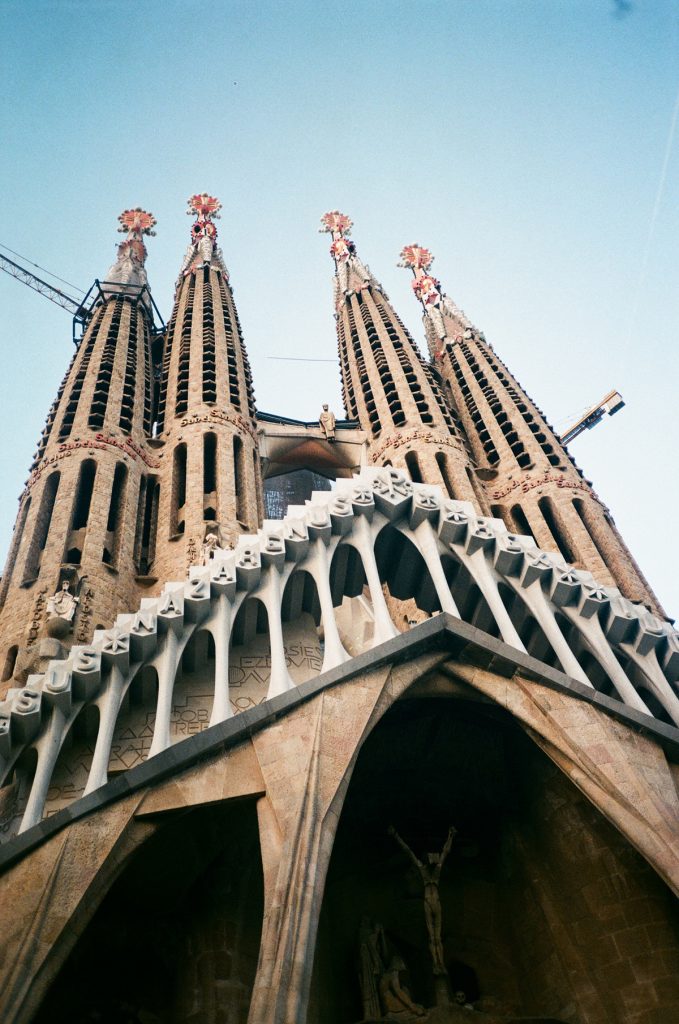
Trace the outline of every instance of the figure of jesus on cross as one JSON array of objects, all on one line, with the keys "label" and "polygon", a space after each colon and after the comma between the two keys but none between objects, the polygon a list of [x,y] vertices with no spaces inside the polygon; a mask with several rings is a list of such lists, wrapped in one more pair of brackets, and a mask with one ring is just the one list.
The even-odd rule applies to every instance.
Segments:
[{"label": "figure of jesus on cross", "polygon": [[398,834],[393,826],[390,826],[388,832],[398,843],[416,867],[422,880],[425,918],[429,939],[429,945],[433,963],[433,971],[436,976],[446,974],[441,933],[442,917],[439,890],[439,883],[443,865],[450,851],[456,830],[452,825],[449,829],[446,841],[440,853],[431,852],[426,855],[426,863],[422,863]]}]

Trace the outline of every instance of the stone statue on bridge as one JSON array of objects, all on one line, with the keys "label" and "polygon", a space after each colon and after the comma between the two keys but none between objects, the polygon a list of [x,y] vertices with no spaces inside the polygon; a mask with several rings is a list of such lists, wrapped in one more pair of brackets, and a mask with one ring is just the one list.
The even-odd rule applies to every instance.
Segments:
[{"label": "stone statue on bridge", "polygon": [[328,404],[323,404],[322,410],[319,419],[319,423],[327,441],[334,442],[335,438],[336,418],[333,412],[329,408]]}]

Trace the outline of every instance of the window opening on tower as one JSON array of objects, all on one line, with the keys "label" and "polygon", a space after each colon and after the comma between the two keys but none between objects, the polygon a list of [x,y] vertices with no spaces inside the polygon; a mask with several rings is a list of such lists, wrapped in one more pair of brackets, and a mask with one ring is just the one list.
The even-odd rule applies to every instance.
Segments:
[{"label": "window opening on tower", "polygon": [[455,351],[450,351],[451,364],[457,383],[466,405],[468,413],[471,419],[489,465],[494,466],[499,462],[499,455],[485,422],[482,417],[465,376],[463,369]]},{"label": "window opening on tower", "polygon": [[124,383],[121,404],[119,423],[122,430],[129,434],[132,430],[134,411],[137,371],[138,373],[138,347],[137,336],[139,324],[139,317],[137,305],[133,303],[130,307],[130,314]]},{"label": "window opening on tower", "polygon": [[578,559],[560,522],[551,497],[542,497],[538,502],[538,506],[548,528],[559,551],[567,563],[575,563]]},{"label": "window opening on tower", "polygon": [[456,497],[452,477],[450,472],[449,461],[448,457],[442,452],[435,453],[435,459],[448,496],[449,498],[453,499]]},{"label": "window opening on tower", "polygon": [[189,378],[192,322],[196,279],[194,273],[189,278],[188,292],[182,322],[178,364],[176,392],[175,415],[180,416],[185,414],[188,408]]},{"label": "window opening on tower", "polygon": [[175,448],[173,459],[173,472],[170,533],[171,537],[185,533],[186,474],[187,470],[187,447],[185,441]]},{"label": "window opening on tower", "polygon": [[214,433],[208,432],[203,437],[203,518],[207,521],[215,521],[217,517],[218,496],[217,491],[217,468],[216,464],[217,452],[217,438]]},{"label": "window opening on tower", "polygon": [[[573,507],[597,552],[603,564],[613,577],[620,590],[624,593],[627,586],[627,582],[623,575],[617,571],[614,559],[611,559],[610,541],[607,546],[602,533],[602,525],[597,523],[591,509],[588,508],[586,502],[579,498],[574,498],[572,502]],[[612,532],[616,529],[609,517],[603,512],[603,518],[606,525],[603,528],[604,532],[607,526]]]},{"label": "window opening on tower", "polygon": [[2,676],[0,681],[5,682],[12,678],[16,664],[19,647],[15,644],[8,648],[3,669]]},{"label": "window opening on tower", "polygon": [[380,380],[393,422],[397,427],[405,424],[406,418],[390,368],[376,328],[370,312],[362,294],[358,293],[355,298],[361,315],[372,354],[374,363],[380,376]]},{"label": "window opening on tower", "polygon": [[38,575],[43,551],[47,540],[60,480],[60,472],[56,471],[49,476],[45,484],[33,530],[33,535],[25,565],[23,579],[24,583],[32,582]]},{"label": "window opening on tower", "polygon": [[[242,350],[242,340],[240,336],[240,326],[234,309],[232,318],[232,305],[229,300],[229,296],[226,284],[220,274],[219,281],[219,286],[226,343],[228,377],[229,401],[239,412],[241,408],[241,401],[238,377],[238,364],[235,339],[236,333]],[[252,391],[249,366],[243,352],[244,366],[249,397]],[[238,330],[234,332],[234,319]]]},{"label": "window opening on tower", "polygon": [[100,359],[100,363],[89,415],[88,424],[91,429],[102,429],[104,422],[108,401],[109,393],[122,317],[124,300],[119,298],[115,300],[107,334]]},{"label": "window opening on tower", "polygon": [[[403,336],[410,346],[414,357],[417,361],[417,355],[413,341],[397,314],[393,313],[393,319],[388,313],[384,305],[378,298],[373,298],[374,303],[383,325],[392,343],[394,351],[403,371],[405,379],[414,401],[420,418],[423,423],[430,424],[434,422],[428,403],[422,390],[422,385],[404,345]],[[437,400],[436,390],[424,366],[420,360],[420,369],[424,370],[424,375],[431,387]],[[449,419],[442,403],[441,410],[448,424]],[[403,338],[396,327],[395,323],[399,326]]]},{"label": "window opening on tower", "polygon": [[423,480],[418,457],[416,452],[412,451],[406,452],[405,459],[406,465],[412,481],[415,483],[423,483]]},{"label": "window opening on tower", "polygon": [[140,481],[137,505],[137,511],[133,552],[134,563],[140,573],[141,572],[142,550],[142,543],[149,479],[147,476],[143,476]]},{"label": "window opening on tower", "polygon": [[143,479],[140,489],[138,506],[137,535],[135,539],[135,561],[139,574],[147,575],[155,558],[155,551],[160,485],[155,476],[149,476]]},{"label": "window opening on tower", "polygon": [[70,436],[91,357],[98,338],[99,333],[106,309],[106,306],[100,306],[92,323],[89,335],[77,354],[81,356],[79,365],[65,405],[59,430],[58,439],[61,443]]},{"label": "window opening on tower", "polygon": [[242,525],[247,526],[247,504],[245,490],[245,478],[246,474],[245,469],[244,452],[242,440],[238,436],[234,435],[233,440],[233,468],[235,497],[236,519]]},{"label": "window opening on tower", "polygon": [[[508,395],[535,437],[551,465],[558,466],[562,465],[562,460],[530,412],[524,398],[517,389],[519,384],[509,376],[509,372],[491,350],[477,339],[476,344],[478,350],[484,357],[499,381],[504,387]],[[541,417],[545,419],[543,413],[532,403]]]},{"label": "window opening on tower", "polygon": [[356,325],[353,307],[349,303],[345,305],[349,327],[352,346],[356,363],[357,377],[362,393],[372,432],[374,436],[378,436],[381,431],[382,427],[374,398]]},{"label": "window opening on tower", "polygon": [[203,376],[202,386],[204,402],[210,404],[216,403],[217,397],[215,339],[215,326],[211,277],[209,267],[205,267],[203,278]]},{"label": "window opening on tower", "polygon": [[493,504],[490,509],[492,517],[501,520],[504,524],[509,532],[512,534],[516,527],[515,523],[511,522],[511,518],[506,508],[497,504]]},{"label": "window opening on tower", "polygon": [[530,537],[534,540],[536,544],[538,543],[528,520],[523,509],[520,505],[516,504],[511,509],[511,516],[516,526],[516,532],[520,535]]},{"label": "window opening on tower", "polygon": [[264,497],[262,493],[262,489],[260,484],[262,472],[261,462],[258,450],[254,448],[253,453],[253,475],[256,497],[258,523],[261,523],[264,517]]},{"label": "window opening on tower", "polygon": [[94,460],[88,459],[83,462],[80,472],[77,488],[72,521],[72,529],[77,530],[87,526],[96,471],[96,464]]},{"label": "window opening on tower", "polygon": [[72,357],[67,370],[58,389],[56,397],[50,408],[40,439],[31,469],[33,469],[41,460],[44,454],[53,427],[55,422],[60,403],[70,376],[73,367],[79,354],[77,349]]},{"label": "window opening on tower", "polygon": [[150,331],[146,319],[142,316],[142,335],[141,340],[144,389],[143,412],[143,430],[148,437],[152,436],[153,430],[153,414],[158,405],[160,385],[157,372],[152,380],[152,361]]},{"label": "window opening on tower", "polygon": [[164,428],[167,398],[167,393],[175,329],[177,317],[178,305],[176,301],[171,316],[167,329],[163,353],[162,368],[162,372],[158,396],[157,413],[157,432],[162,432]]},{"label": "window opening on tower", "polygon": [[64,561],[69,564],[80,564],[82,557],[97,468],[96,461],[89,459],[83,462],[80,469],[71,519],[71,524],[66,543],[66,549]]},{"label": "window opening on tower", "polygon": [[351,371],[348,353],[346,334],[343,319],[338,320],[338,350],[340,361],[344,405],[348,416],[354,419],[358,419],[358,410],[351,375]]},{"label": "window opening on tower", "polygon": [[25,525],[32,501],[30,494],[26,499],[21,509],[19,518],[16,525],[14,535],[11,544],[7,565],[0,584],[0,608],[4,605],[5,600],[8,588],[12,578],[24,532]]},{"label": "window opening on tower", "polygon": [[113,566],[117,564],[121,539],[121,514],[124,504],[127,475],[127,467],[119,461],[116,465],[113,482],[107,522],[107,531],[102,556],[102,561],[107,564]]},{"label": "window opening on tower", "polygon": [[422,363],[421,367],[433,393],[436,402],[447,426],[451,434],[457,434],[457,430],[446,401],[441,383],[432,367],[426,363]]}]

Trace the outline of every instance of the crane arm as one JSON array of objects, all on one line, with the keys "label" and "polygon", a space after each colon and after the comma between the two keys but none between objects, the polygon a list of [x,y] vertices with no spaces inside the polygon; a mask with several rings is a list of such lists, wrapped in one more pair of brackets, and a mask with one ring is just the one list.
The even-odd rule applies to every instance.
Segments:
[{"label": "crane arm", "polygon": [[625,404],[619,392],[611,391],[596,405],[591,408],[566,430],[561,435],[561,443],[567,444],[586,430],[591,429],[599,423],[605,415],[612,415],[619,411]]},{"label": "crane arm", "polygon": [[83,309],[80,301],[68,295],[30,272],[4,255],[0,254],[0,268],[10,275],[28,286],[40,294],[45,296],[58,305],[75,315]]}]

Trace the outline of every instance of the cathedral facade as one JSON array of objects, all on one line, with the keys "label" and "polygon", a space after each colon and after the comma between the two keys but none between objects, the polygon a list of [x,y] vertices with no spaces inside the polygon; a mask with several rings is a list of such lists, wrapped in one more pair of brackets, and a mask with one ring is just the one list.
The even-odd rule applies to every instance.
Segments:
[{"label": "cathedral facade", "polygon": [[423,356],[352,240],[350,218],[336,210],[321,218],[334,267],[333,298],[345,419],[324,405],[312,424],[257,409],[248,357],[217,227],[221,203],[204,192],[189,199],[192,225],[167,326],[158,326],[145,266],[155,218],[140,208],[124,211],[117,257],[84,314],[86,329],[49,412],[22,498],[0,590],[0,894],[3,926],[0,1019],[7,1024],[348,1024],[361,1021],[550,1021],[565,1024],[672,1024],[679,1016],[679,637],[600,499],[538,407],[431,271],[433,255],[415,243],[399,254],[422,312],[428,359]]}]

